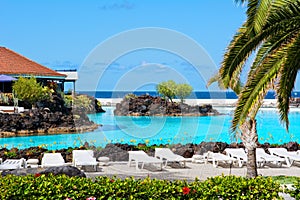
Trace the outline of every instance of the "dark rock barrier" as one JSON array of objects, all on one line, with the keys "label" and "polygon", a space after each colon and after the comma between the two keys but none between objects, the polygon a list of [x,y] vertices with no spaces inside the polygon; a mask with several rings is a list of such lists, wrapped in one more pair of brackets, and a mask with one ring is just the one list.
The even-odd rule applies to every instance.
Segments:
[{"label": "dark rock barrier", "polygon": [[121,116],[200,116],[215,115],[219,115],[218,111],[212,108],[212,105],[192,106],[183,103],[171,102],[166,101],[160,97],[155,97],[148,95],[137,96],[131,95],[126,95],[120,103],[116,104],[116,108],[114,111],[114,115]]},{"label": "dark rock barrier", "polygon": [[8,137],[13,136],[34,134],[36,133],[40,134],[49,133],[71,133],[80,132],[91,131],[99,127],[98,125],[91,121],[89,119],[85,113],[80,113],[72,114],[71,112],[65,113],[59,111],[51,112],[47,109],[34,109],[18,114],[0,113],[0,137]]},{"label": "dark rock barrier", "polygon": [[[183,144],[165,145],[155,145],[148,147],[144,144],[132,145],[116,143],[117,144],[109,144],[104,148],[100,150],[96,150],[96,148],[94,148],[95,156],[97,157],[104,156],[109,157],[111,161],[128,161],[128,151],[141,150],[145,150],[150,156],[154,156],[155,147],[165,147],[170,148],[173,152],[186,158],[190,158],[194,155],[201,155],[207,151],[218,152],[222,153],[227,148],[245,148],[242,143],[235,143],[229,144],[221,142],[202,142],[199,144],[189,144],[181,145]],[[267,149],[271,147],[281,147],[285,148],[289,151],[295,151],[300,150],[299,144],[295,142],[290,142],[285,144],[279,145],[272,145],[268,143],[258,144],[258,148],[264,148],[267,153]]]},{"label": "dark rock barrier", "polygon": [[[100,103],[96,98],[85,95],[76,95],[75,99],[79,98],[83,101],[91,102],[87,106],[83,106],[79,103],[77,104],[71,105],[71,103],[67,106],[65,101],[61,94],[55,91],[52,95],[50,99],[43,100],[36,103],[36,108],[29,110],[19,114],[14,114],[0,113],[0,137],[11,137],[23,135],[42,134],[71,133],[85,132],[92,131],[98,128],[98,125],[93,122],[89,120],[87,114],[92,113],[105,112],[102,108]],[[28,102],[19,102],[20,105],[24,104],[24,106],[28,104]],[[77,102],[76,100],[73,102]]]}]

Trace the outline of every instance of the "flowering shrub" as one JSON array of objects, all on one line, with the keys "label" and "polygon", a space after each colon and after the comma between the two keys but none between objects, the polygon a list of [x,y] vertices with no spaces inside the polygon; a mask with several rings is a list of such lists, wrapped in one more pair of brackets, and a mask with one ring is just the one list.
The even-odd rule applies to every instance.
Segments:
[{"label": "flowering shrub", "polygon": [[210,178],[205,181],[196,180],[192,182],[188,182],[180,180],[173,181],[152,179],[148,178],[142,179],[127,178],[123,180],[117,178],[103,177],[97,177],[94,181],[88,178],[74,177],[69,177],[65,175],[57,175],[59,176],[41,174],[41,175],[16,176],[10,175],[0,178],[0,199],[12,199],[16,200],[37,199],[58,199],[71,200],[84,199],[89,200],[112,199],[280,199],[278,193],[280,190],[279,184],[270,178],[259,177],[254,179],[249,179],[241,177],[230,176],[226,176]]},{"label": "flowering shrub", "polygon": [[190,193],[190,189],[187,187],[183,187],[182,190],[183,194],[186,195]]}]

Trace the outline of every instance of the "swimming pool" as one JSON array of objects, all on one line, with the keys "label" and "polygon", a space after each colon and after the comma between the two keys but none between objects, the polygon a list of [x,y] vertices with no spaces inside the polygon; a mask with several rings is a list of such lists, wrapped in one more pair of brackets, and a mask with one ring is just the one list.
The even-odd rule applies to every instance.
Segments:
[{"label": "swimming pool", "polygon": [[[103,124],[103,126],[93,132],[89,132],[77,134],[63,134],[4,138],[0,138],[0,148],[6,147],[9,148],[16,147],[21,149],[33,146],[42,146],[49,149],[58,149],[70,147],[80,146],[87,142],[94,145],[103,147],[109,143],[119,143],[136,144],[140,143],[153,144],[180,143],[184,144],[189,143],[199,143],[202,141],[220,141],[230,143],[236,141],[229,133],[230,124],[233,108],[215,107],[218,111],[224,113],[224,115],[218,116],[192,117],[139,117],[113,116],[113,107],[103,107],[108,112],[89,115],[90,119],[99,124]],[[269,108],[262,108],[257,115],[257,129],[259,137],[259,142],[263,143],[266,142],[279,144],[291,141],[299,142],[300,136],[300,109],[296,108],[291,109],[289,116],[290,120],[290,130],[288,134],[283,125],[280,124],[278,115],[275,109]]]}]

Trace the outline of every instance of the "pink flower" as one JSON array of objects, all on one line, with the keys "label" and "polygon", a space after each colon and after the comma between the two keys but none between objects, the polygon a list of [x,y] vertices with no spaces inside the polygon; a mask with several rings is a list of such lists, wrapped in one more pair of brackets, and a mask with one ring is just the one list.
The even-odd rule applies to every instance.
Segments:
[{"label": "pink flower", "polygon": [[64,200],[72,200],[72,199],[68,197]]},{"label": "pink flower", "polygon": [[96,200],[96,197],[89,197],[87,198],[85,199],[87,200]]},{"label": "pink flower", "polygon": [[187,187],[183,187],[182,190],[183,194],[186,195],[190,193],[190,189]]}]

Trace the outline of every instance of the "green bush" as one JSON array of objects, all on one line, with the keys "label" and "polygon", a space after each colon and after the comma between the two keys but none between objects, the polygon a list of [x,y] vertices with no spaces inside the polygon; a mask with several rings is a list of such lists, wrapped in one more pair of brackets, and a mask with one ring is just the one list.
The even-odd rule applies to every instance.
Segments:
[{"label": "green bush", "polygon": [[294,197],[296,199],[300,199],[300,178],[298,177],[295,181],[294,179],[294,183],[293,185],[294,189],[292,190],[285,191],[291,195],[291,197]]},{"label": "green bush", "polygon": [[50,89],[48,87],[44,87],[39,83],[37,81],[34,77],[28,78],[21,77],[16,81],[15,81],[12,88],[13,88],[13,92],[17,98],[21,99],[19,100],[27,101],[32,105],[39,101],[49,98],[49,94],[51,93]]},{"label": "green bush", "polygon": [[85,199],[92,196],[97,198],[97,200],[102,199],[281,199],[278,195],[279,190],[279,184],[270,178],[258,177],[254,179],[249,179],[241,177],[229,176],[225,176],[210,178],[205,181],[196,180],[192,182],[188,182],[180,180],[174,181],[151,179],[150,178],[142,179],[127,178],[123,180],[115,178],[103,177],[97,177],[94,181],[88,178],[70,177],[63,175],[56,176],[50,175],[45,175],[35,174],[37,175],[19,176],[15,176],[11,175],[0,178],[0,195],[1,199],[66,199],[67,197],[73,200],[78,199]]}]

